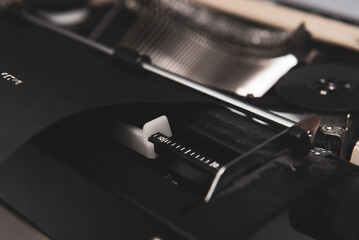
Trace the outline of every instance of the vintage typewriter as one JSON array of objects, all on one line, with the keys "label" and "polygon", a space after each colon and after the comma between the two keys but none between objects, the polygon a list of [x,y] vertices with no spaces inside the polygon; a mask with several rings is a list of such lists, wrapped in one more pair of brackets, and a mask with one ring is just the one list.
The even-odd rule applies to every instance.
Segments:
[{"label": "vintage typewriter", "polygon": [[0,239],[19,239],[164,239],[247,239],[251,240],[274,239],[327,239],[340,240],[359,239],[359,172],[358,116],[359,104],[359,21],[353,4],[353,15],[329,8],[331,3],[320,4],[309,1],[263,1],[165,0],[77,1],[1,0],[0,10]]}]

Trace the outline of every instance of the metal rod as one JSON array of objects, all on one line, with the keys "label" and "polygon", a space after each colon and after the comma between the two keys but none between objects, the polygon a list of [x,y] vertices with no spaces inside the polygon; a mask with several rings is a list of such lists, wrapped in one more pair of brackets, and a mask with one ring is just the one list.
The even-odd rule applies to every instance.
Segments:
[{"label": "metal rod", "polygon": [[175,82],[193,89],[199,92],[203,93],[216,99],[226,103],[232,106],[234,106],[245,111],[245,113],[250,113],[252,116],[262,120],[284,126],[288,128],[294,126],[296,122],[278,115],[266,110],[257,107],[229,96],[220,92],[202,85],[180,76],[174,74],[156,66],[147,63],[143,63],[142,67],[148,71],[167,78]]},{"label": "metal rod", "polygon": [[110,9],[95,27],[92,31],[89,36],[89,38],[93,40],[97,40],[105,30],[110,24],[113,20],[121,8],[123,3],[121,2],[124,0],[118,0],[114,2],[112,7]]}]

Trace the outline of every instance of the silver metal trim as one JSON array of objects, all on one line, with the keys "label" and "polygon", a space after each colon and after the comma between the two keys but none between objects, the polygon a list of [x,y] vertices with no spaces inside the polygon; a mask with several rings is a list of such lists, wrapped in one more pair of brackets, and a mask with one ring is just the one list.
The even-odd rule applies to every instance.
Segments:
[{"label": "silver metal trim", "polygon": [[[205,202],[209,202],[213,196],[218,186],[218,185],[225,175],[229,170],[233,170],[234,167],[235,169],[236,164],[240,162],[245,158],[256,152],[260,149],[264,147],[268,144],[271,143],[279,138],[285,134],[289,131],[290,127],[289,127],[260,144],[255,147],[237,158],[223,166],[217,173],[211,184],[211,185],[204,199]],[[314,115],[310,115],[301,121],[297,123],[293,126],[291,127],[297,126],[304,125],[307,123],[311,126],[313,119],[318,117]],[[317,123],[316,121],[315,124]]]},{"label": "silver metal trim", "polygon": [[148,71],[164,77],[182,85],[183,85],[205,94],[221,101],[237,107],[241,109],[259,119],[287,127],[288,128],[294,126],[296,122],[283,117],[266,110],[261,109],[257,107],[224,94],[220,92],[197,83],[190,80],[174,74],[156,66],[152,65],[148,63],[143,63],[142,67]]}]

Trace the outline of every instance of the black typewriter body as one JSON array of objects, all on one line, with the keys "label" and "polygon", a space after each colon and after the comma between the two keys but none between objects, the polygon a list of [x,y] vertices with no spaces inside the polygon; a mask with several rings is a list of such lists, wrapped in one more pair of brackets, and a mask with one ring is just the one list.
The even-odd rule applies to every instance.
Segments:
[{"label": "black typewriter body", "polygon": [[[168,79],[163,72],[157,73],[142,67],[161,62],[116,45],[137,17],[124,9],[95,43],[115,49],[114,55],[102,50],[71,36],[69,32],[85,36],[103,14],[110,8],[106,5],[93,8],[87,25],[63,28],[56,26],[36,15],[34,9],[15,4],[0,11],[0,191],[1,205],[21,218],[46,239],[227,239],[247,239],[251,240],[272,239],[358,239],[359,233],[358,217],[359,182],[357,166],[348,160],[357,139],[355,124],[343,151],[337,136],[318,133],[316,139],[310,144],[306,132],[296,123],[287,128],[261,117],[217,97]],[[139,129],[151,120],[163,115],[168,118],[173,136],[158,132],[148,137],[158,155],[156,159],[149,159],[115,138],[129,122]],[[283,78],[290,78],[292,72],[322,64],[334,67],[351,65],[345,74],[358,70],[359,56],[355,51],[311,41],[300,51],[307,52],[307,48],[315,48],[320,54],[310,63],[301,62]],[[263,98],[237,96],[220,88],[215,91],[260,109],[265,108],[264,113],[278,102],[274,85]],[[356,120],[356,110],[351,101],[345,112],[313,111],[316,115],[325,116],[326,121],[340,122],[349,113]],[[331,83],[306,87],[310,91],[323,91],[322,86],[331,89]],[[295,93],[293,99],[277,106],[287,109],[294,105]],[[335,102],[350,94],[356,100],[355,90],[343,93]],[[348,76],[352,87],[359,83],[357,76]],[[347,85],[340,83],[341,89],[347,90]],[[272,57],[278,53],[267,51]],[[117,123],[122,127],[116,132]],[[125,141],[133,136],[125,135]],[[310,116],[300,122],[306,123]],[[300,107],[307,107],[306,101]]]}]

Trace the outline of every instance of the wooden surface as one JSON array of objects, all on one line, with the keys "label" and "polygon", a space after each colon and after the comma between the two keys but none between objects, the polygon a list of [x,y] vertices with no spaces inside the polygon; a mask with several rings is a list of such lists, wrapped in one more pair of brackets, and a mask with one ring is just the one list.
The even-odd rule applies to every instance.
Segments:
[{"label": "wooden surface", "polygon": [[[306,29],[310,32],[314,39],[320,41],[340,46],[354,50],[359,51],[359,27],[357,26],[307,12],[284,6],[271,2],[256,0],[192,0],[239,17],[263,24],[287,30],[292,30],[296,28],[301,24],[305,24]],[[91,4],[94,5],[108,4],[119,0],[91,0]]]},{"label": "wooden surface", "polygon": [[218,9],[236,16],[260,23],[276,27],[283,29],[290,30],[297,28],[300,24],[304,23],[307,29],[316,41],[317,40],[338,45],[355,50],[359,51],[359,27],[317,15],[306,12],[283,6],[274,3],[254,0],[196,0],[196,1],[213,8]]},{"label": "wooden surface", "polygon": [[31,225],[31,224],[27,222],[19,216],[13,213],[7,209],[0,203],[0,239],[7,240],[51,240]]}]

